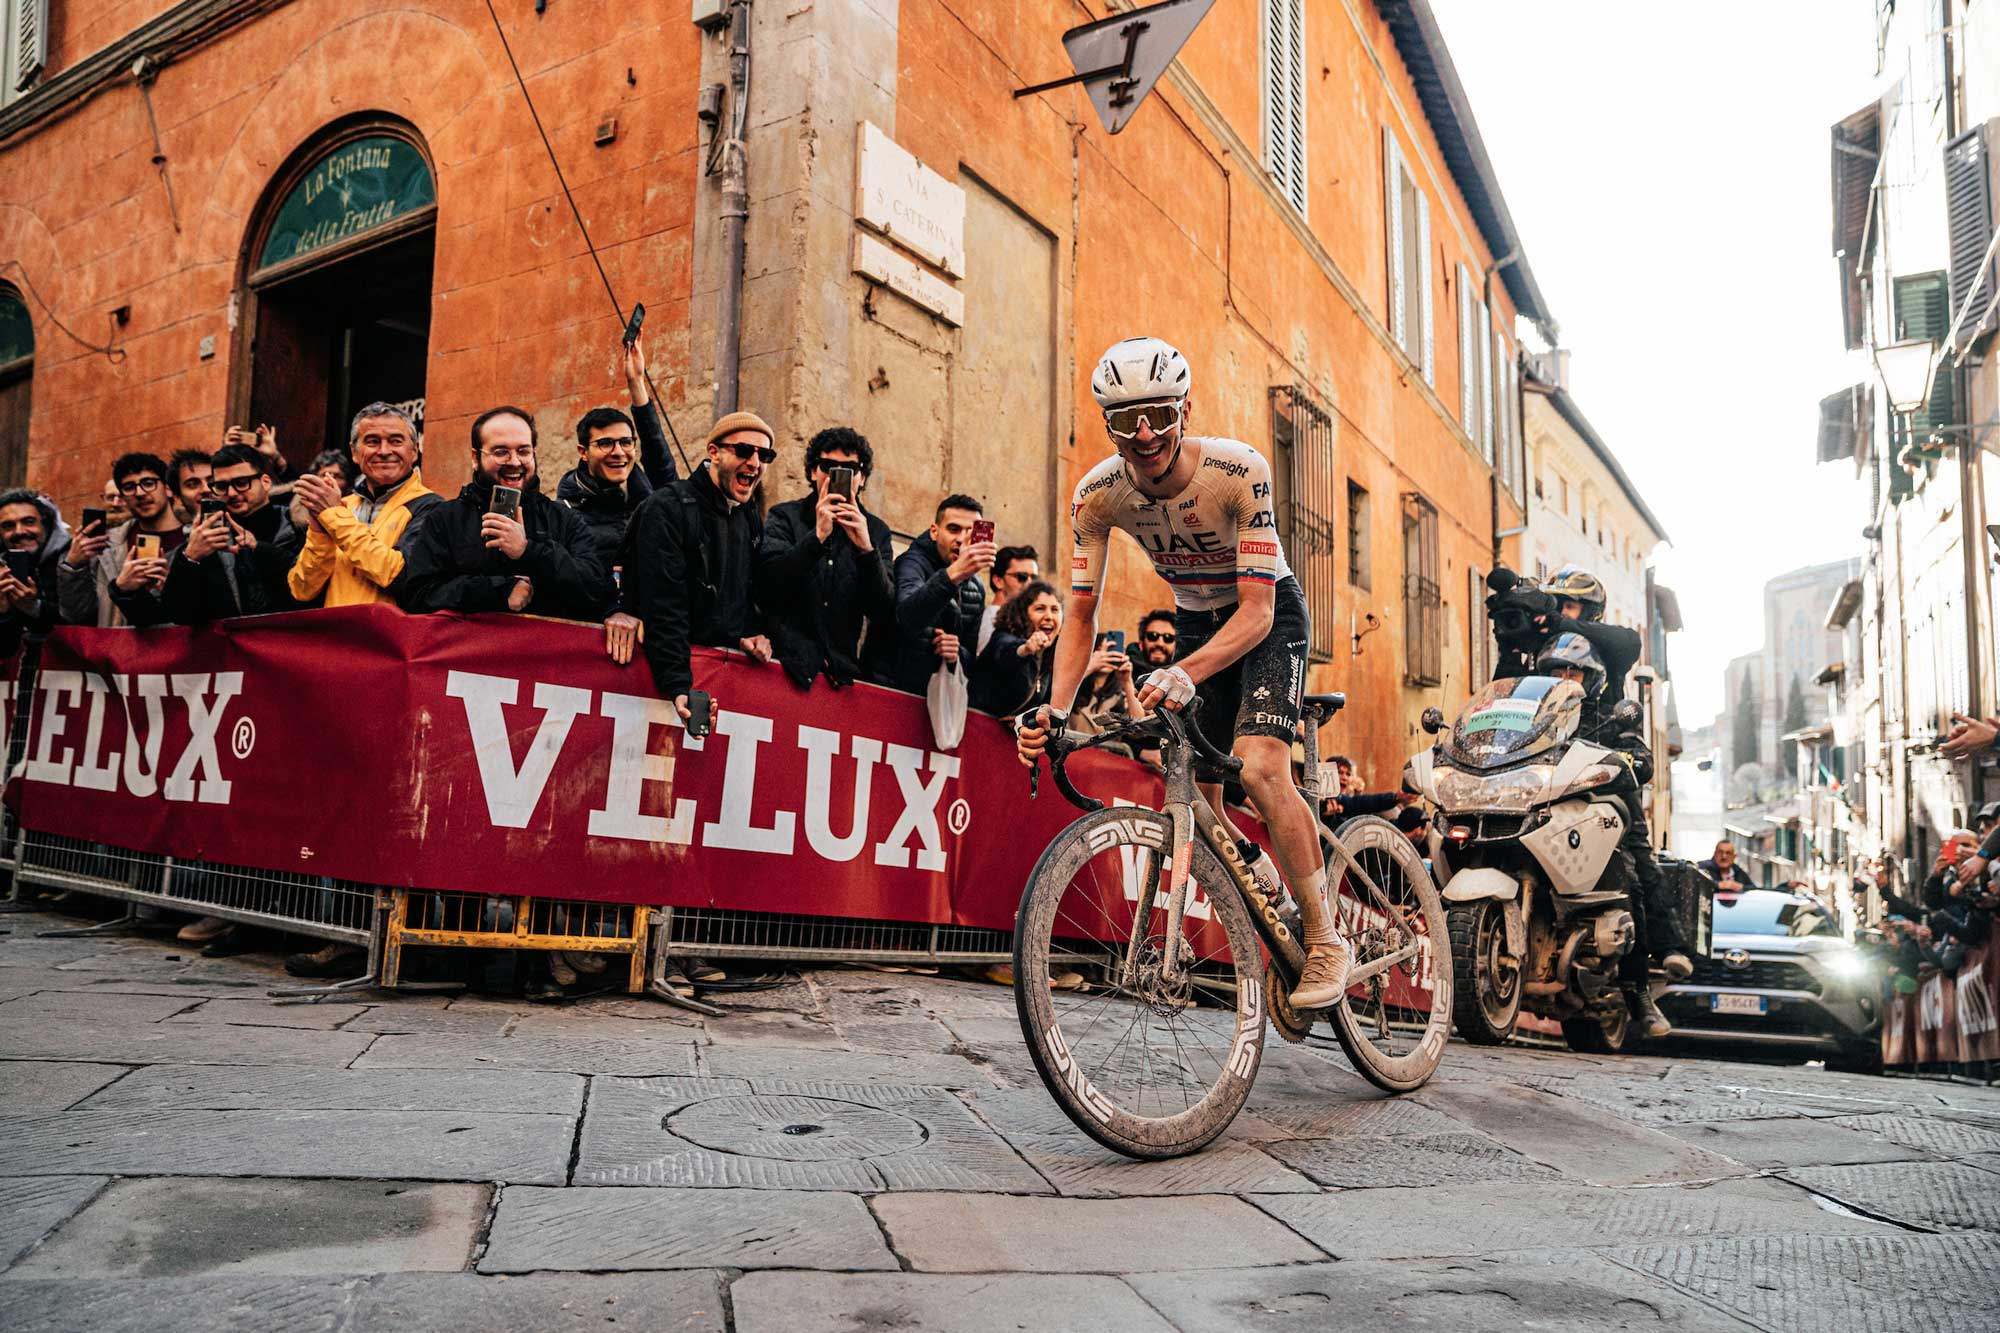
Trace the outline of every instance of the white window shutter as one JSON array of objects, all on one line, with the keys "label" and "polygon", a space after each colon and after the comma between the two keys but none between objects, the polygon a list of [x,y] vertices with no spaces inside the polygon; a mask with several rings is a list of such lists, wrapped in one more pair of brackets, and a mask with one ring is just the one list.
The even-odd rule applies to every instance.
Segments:
[{"label": "white window shutter", "polygon": [[1389,328],[1392,339],[1401,346],[1407,346],[1404,285],[1403,237],[1400,184],[1402,172],[1401,154],[1392,129],[1385,124],[1383,131],[1384,141],[1384,193],[1387,242],[1386,254],[1388,275]]},{"label": "white window shutter", "polygon": [[1430,262],[1430,225],[1428,196],[1420,191],[1416,195],[1418,206],[1418,254],[1420,310],[1419,319],[1421,334],[1421,368],[1424,380],[1434,388],[1436,384],[1435,363],[1433,266]]},{"label": "white window shutter", "polygon": [[49,17],[49,0],[14,0],[15,16],[15,31],[14,92],[26,91],[46,66]]},{"label": "white window shutter", "polygon": [[1306,204],[1305,81],[1303,0],[1264,0],[1262,20],[1263,91],[1266,167],[1288,201],[1303,214]]},{"label": "white window shutter", "polygon": [[[1483,388],[1492,384],[1492,356],[1493,340],[1490,309],[1482,303],[1478,309],[1480,331],[1479,342],[1479,353],[1481,361],[1481,383]],[[1490,466],[1494,461],[1494,439],[1493,396],[1489,387],[1481,395],[1480,422],[1477,434],[1484,459]]]},{"label": "white window shutter", "polygon": [[1461,397],[1461,420],[1468,434],[1476,432],[1475,413],[1478,399],[1476,346],[1473,326],[1471,276],[1465,265],[1456,265],[1458,338]]},{"label": "white window shutter", "polygon": [[1289,196],[1295,208],[1304,214],[1307,206],[1306,182],[1304,0],[1283,0],[1287,11],[1287,39],[1284,64],[1288,112],[1290,119],[1288,141],[1291,155]]}]

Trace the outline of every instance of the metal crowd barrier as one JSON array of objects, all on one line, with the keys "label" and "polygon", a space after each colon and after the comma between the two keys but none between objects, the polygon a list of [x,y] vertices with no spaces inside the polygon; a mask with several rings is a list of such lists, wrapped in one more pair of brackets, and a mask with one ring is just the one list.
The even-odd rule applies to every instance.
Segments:
[{"label": "metal crowd barrier", "polygon": [[406,946],[586,952],[625,955],[628,992],[643,993],[647,988],[648,946],[652,912],[638,905],[460,892],[392,889],[385,914],[380,985],[393,990],[401,984],[402,954]]}]

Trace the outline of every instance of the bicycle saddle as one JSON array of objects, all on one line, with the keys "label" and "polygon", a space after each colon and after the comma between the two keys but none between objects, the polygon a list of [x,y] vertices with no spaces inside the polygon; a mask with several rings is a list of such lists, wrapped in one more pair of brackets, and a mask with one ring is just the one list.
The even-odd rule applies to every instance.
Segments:
[{"label": "bicycle saddle", "polygon": [[1344,707],[1346,700],[1345,692],[1334,692],[1321,694],[1308,694],[1303,697],[1303,702],[1306,708],[1327,713],[1329,716],[1339,711]]}]

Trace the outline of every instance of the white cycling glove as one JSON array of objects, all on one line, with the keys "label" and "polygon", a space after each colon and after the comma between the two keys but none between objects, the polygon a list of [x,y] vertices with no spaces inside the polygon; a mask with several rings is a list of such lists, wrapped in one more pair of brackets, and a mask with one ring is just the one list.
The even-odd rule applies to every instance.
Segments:
[{"label": "white cycling glove", "polygon": [[1153,671],[1142,684],[1146,687],[1156,688],[1163,692],[1165,703],[1176,708],[1183,707],[1196,695],[1196,685],[1180,666],[1169,666]]}]

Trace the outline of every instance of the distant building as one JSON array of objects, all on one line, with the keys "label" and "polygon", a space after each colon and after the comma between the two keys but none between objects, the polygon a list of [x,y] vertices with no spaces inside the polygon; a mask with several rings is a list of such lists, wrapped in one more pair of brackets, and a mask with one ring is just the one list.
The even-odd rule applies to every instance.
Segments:
[{"label": "distant building", "polygon": [[1841,659],[1843,640],[1842,632],[1826,627],[1827,612],[1844,585],[1859,575],[1859,560],[1845,560],[1791,571],[1767,582],[1764,591],[1764,627],[1765,637],[1762,710],[1759,745],[1760,763],[1782,773],[1791,773],[1790,746],[1781,739],[1786,733],[1827,720],[1827,703],[1823,689],[1814,681],[1829,664]]}]

